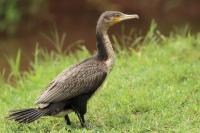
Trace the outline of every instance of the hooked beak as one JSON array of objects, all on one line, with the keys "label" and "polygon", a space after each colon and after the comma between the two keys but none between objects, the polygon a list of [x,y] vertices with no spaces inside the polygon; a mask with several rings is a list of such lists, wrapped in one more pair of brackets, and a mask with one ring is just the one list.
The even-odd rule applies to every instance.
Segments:
[{"label": "hooked beak", "polygon": [[139,19],[139,16],[137,14],[129,15],[125,14],[121,17],[121,21],[131,19]]},{"label": "hooked beak", "polygon": [[115,24],[125,20],[132,19],[139,19],[139,16],[137,14],[127,15],[129,14],[124,14],[119,17],[114,18],[113,23],[111,24]]}]

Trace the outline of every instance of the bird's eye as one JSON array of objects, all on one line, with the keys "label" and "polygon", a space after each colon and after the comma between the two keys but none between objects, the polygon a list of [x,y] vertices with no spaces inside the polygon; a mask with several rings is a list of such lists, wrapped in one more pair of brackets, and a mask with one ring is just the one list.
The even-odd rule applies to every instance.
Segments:
[{"label": "bird's eye", "polygon": [[115,17],[120,17],[120,14],[115,14]]}]

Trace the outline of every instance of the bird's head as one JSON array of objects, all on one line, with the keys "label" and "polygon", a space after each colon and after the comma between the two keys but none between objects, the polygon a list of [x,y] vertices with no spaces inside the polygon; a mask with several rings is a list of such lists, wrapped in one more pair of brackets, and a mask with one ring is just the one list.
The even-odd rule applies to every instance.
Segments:
[{"label": "bird's head", "polygon": [[125,14],[121,12],[117,11],[107,11],[103,13],[102,13],[98,21],[97,26],[97,27],[103,29],[101,30],[106,30],[113,25],[122,21],[130,19],[139,19],[139,16],[137,14],[133,14],[131,15]]}]

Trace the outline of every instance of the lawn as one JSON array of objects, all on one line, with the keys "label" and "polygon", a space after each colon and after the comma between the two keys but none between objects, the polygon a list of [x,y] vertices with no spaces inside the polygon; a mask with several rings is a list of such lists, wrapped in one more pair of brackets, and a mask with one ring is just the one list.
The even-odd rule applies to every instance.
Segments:
[{"label": "lawn", "polygon": [[50,133],[58,132],[62,133],[71,132],[116,132],[147,133],[145,132],[160,133],[166,132],[187,133],[198,133],[200,130],[200,34],[191,34],[187,32],[168,35],[169,37],[158,35],[153,36],[149,34],[143,40],[138,42],[139,52],[132,49],[121,48],[117,50],[116,63],[112,71],[104,84],[101,88],[89,102],[88,107],[88,111],[86,115],[86,120],[88,127],[84,129],[81,128],[78,119],[74,113],[69,114],[73,123],[70,127],[66,125],[63,118],[44,117],[35,122],[28,125],[24,124],[20,124],[4,119],[9,109],[19,109],[29,107],[34,107],[34,101],[41,93],[52,79],[65,68],[90,56],[89,52],[84,47],[75,53],[69,55],[43,52],[39,48],[36,50],[35,59],[32,63],[32,69],[22,74],[15,72],[10,76],[17,81],[11,84],[0,78],[0,103],[1,107],[0,120],[0,132],[4,133],[29,132],[52,132]]}]

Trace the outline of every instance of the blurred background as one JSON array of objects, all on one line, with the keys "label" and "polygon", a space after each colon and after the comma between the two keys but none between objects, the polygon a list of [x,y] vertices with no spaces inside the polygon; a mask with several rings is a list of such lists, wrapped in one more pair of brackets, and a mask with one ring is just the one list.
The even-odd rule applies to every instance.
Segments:
[{"label": "blurred background", "polygon": [[65,49],[71,44],[82,39],[87,48],[91,51],[95,50],[95,28],[98,17],[103,11],[110,10],[116,10],[132,14],[136,13],[140,15],[140,20],[134,21],[128,21],[118,25],[111,29],[111,34],[118,34],[123,24],[127,29],[134,28],[140,33],[145,35],[149,27],[151,20],[154,19],[158,25],[158,28],[162,34],[167,35],[176,27],[183,27],[188,25],[193,33],[199,32],[200,28],[200,0],[128,0],[79,0],[38,0],[0,0],[0,70],[7,69],[9,70],[7,60],[6,62],[6,57],[15,57],[18,49],[21,49],[22,56],[21,69],[25,70],[29,67],[29,62],[33,57],[34,51],[37,43],[40,47],[44,47],[51,51],[53,48],[49,41],[44,36],[44,34],[48,34],[56,28],[60,35],[66,32],[66,38],[64,44]]}]

